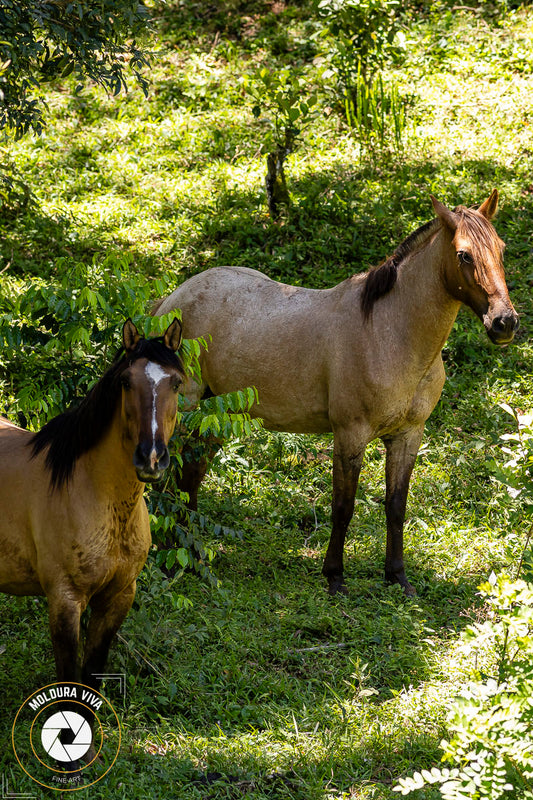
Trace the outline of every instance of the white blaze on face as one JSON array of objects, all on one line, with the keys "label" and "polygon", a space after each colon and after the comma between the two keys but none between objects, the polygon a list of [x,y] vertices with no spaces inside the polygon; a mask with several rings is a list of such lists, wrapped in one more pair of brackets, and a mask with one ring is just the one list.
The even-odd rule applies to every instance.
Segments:
[{"label": "white blaze on face", "polygon": [[155,439],[157,431],[156,409],[156,405],[158,386],[162,379],[163,379],[169,376],[161,366],[153,362],[148,362],[145,368],[145,373],[152,389],[152,418],[151,423],[153,442],[151,457],[152,467],[154,467],[157,459],[156,454]]}]

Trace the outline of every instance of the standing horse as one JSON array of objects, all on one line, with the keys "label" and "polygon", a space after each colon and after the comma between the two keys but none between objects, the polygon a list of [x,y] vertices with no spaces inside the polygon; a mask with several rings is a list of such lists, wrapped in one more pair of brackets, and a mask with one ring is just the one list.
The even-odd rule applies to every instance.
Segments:
[{"label": "standing horse", "polygon": [[[282,284],[248,268],[220,267],[193,276],[154,308],[158,315],[181,308],[185,337],[212,337],[207,350],[201,354],[201,382],[187,386],[183,392],[195,402],[206,393],[218,394],[255,385],[259,400],[252,410],[270,430],[309,433],[334,432],[333,469],[332,532],[322,571],[327,578],[331,595],[344,588],[343,550],[346,531],[353,514],[355,494],[365,449],[371,440],[381,438],[386,448],[386,500],[387,538],[385,568],[386,580],[399,583],[407,594],[415,593],[405,574],[403,555],[403,528],[409,483],[426,420],[440,397],[445,378],[441,353],[462,302],[471,308],[483,322],[490,340],[500,345],[509,343],[518,327],[518,319],[508,295],[502,264],[503,245],[490,221],[497,209],[497,190],[476,210],[460,206],[452,211],[432,197],[436,217],[410,235],[385,262],[365,274],[354,275],[331,289],[317,290]],[[183,486],[194,507],[198,485],[205,473],[205,464],[184,462]]]},{"label": "standing horse", "polygon": [[[161,338],[142,339],[130,319],[123,326],[124,353],[118,357],[77,408],[56,416],[35,435],[1,419],[0,427],[0,591],[17,595],[45,595],[48,601],[50,629],[58,681],[79,682],[97,689],[111,642],[133,603],[137,577],[145,562],[151,541],[147,508],[143,498],[144,483],[157,480],[169,464],[168,443],[175,424],[178,388],[184,379],[184,369],[176,352],[181,340],[181,326],[176,319]],[[78,660],[81,615],[88,605],[91,610],[81,670]]]}]

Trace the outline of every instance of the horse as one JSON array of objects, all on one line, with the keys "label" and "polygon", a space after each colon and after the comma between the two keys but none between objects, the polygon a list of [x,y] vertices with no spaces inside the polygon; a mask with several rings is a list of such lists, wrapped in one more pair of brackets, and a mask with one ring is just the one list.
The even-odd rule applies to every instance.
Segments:
[{"label": "horse", "polygon": [[[123,325],[123,347],[111,365],[78,406],[58,415],[36,433],[22,429],[0,417],[0,591],[14,595],[45,595],[48,602],[49,625],[58,682],[74,682],[98,690],[110,645],[133,602],[138,576],[146,560],[151,542],[148,512],[143,496],[144,484],[161,478],[170,461],[167,445],[175,427],[178,391],[184,379],[184,367],[176,352],[181,342],[181,325],[175,319],[160,338],[142,339],[131,319]],[[78,657],[81,615],[87,607],[91,608],[82,662]]]},{"label": "horse", "polygon": [[[355,495],[366,446],[376,438],[383,440],[386,451],[386,490],[385,507],[387,527],[385,579],[400,584],[407,596],[417,593],[406,577],[403,554],[403,529],[410,478],[423,435],[424,425],[440,397],[445,378],[441,353],[462,303],[470,307],[482,321],[491,342],[501,345],[510,343],[518,327],[518,317],[509,298],[503,270],[503,244],[490,221],[497,211],[498,193],[496,189],[477,209],[459,206],[452,210],[431,196],[436,217],[410,234],[384,262],[365,273],[353,275],[332,288],[319,290],[283,284],[249,268],[213,267],[188,279],[171,294],[157,302],[152,313],[163,314],[181,308],[184,337],[210,338],[208,348],[201,353],[201,379],[184,386],[183,393],[193,404],[203,397],[255,386],[259,396],[251,411],[269,430],[321,434],[333,431],[332,530],[322,569],[331,594],[345,590],[343,556],[345,536],[353,514]],[[190,454],[185,457],[181,488],[189,493],[190,507],[196,508],[198,487],[206,471],[206,461],[195,463]]]}]

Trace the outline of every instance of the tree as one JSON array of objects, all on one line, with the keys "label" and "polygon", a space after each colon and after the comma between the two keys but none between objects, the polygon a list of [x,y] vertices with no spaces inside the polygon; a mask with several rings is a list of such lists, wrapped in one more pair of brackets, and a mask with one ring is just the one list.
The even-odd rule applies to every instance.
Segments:
[{"label": "tree", "polygon": [[147,8],[136,0],[81,0],[74,2],[67,0],[0,0],[0,128],[19,138],[31,129],[39,133],[43,126],[44,102],[38,93],[42,83],[74,73],[81,83],[89,79],[115,94],[126,88],[126,75],[129,69],[146,93],[147,84],[140,71],[148,64],[146,54],[135,42],[149,28],[149,16]]}]

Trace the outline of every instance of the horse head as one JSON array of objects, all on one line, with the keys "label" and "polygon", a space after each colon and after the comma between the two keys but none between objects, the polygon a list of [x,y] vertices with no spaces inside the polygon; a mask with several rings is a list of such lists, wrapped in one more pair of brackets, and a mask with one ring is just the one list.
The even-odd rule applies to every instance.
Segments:
[{"label": "horse head", "polygon": [[460,206],[452,211],[432,197],[434,210],[450,235],[451,246],[448,250],[444,267],[444,276],[446,288],[454,298],[469,306],[482,321],[489,337],[495,344],[504,345],[511,342],[519,326],[518,316],[509,297],[503,269],[503,253],[505,246],[490,221],[497,212],[498,193],[495,189],[488,199],[477,210]]},{"label": "horse head", "polygon": [[159,480],[170,463],[168,444],[175,427],[178,390],[185,377],[183,367],[176,353],[181,341],[181,325],[176,318],[160,339],[142,339],[132,321],[128,320],[123,327],[123,341],[128,366],[122,372],[120,378],[122,389],[122,415],[124,435],[134,446],[133,462],[139,481],[150,482]]}]

